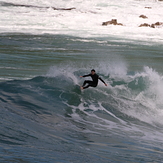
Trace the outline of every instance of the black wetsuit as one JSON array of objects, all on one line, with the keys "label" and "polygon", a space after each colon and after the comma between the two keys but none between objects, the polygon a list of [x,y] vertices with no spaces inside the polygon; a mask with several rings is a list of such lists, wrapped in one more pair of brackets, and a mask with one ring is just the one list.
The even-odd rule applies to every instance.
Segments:
[{"label": "black wetsuit", "polygon": [[[105,82],[95,73],[94,75],[90,74],[82,76],[85,77],[91,76],[89,77],[91,77],[93,81],[89,80],[85,80],[82,87],[83,87],[83,89],[85,89],[89,87],[89,86],[94,87],[96,87],[98,84],[98,79],[100,79],[105,85]],[[86,86],[84,85],[89,84]],[[86,87],[84,87],[84,86],[85,86]]]}]

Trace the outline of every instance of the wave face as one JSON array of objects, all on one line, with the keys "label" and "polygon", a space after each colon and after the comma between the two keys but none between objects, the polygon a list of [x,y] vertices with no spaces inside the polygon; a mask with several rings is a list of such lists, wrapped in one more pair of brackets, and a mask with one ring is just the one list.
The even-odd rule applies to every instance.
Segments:
[{"label": "wave face", "polygon": [[[157,45],[141,44],[135,41],[127,43],[113,38],[85,38],[73,37],[62,35],[27,35],[18,34],[3,34],[0,38],[0,53],[1,57],[0,70],[1,77],[0,88],[0,129],[0,141],[1,145],[0,152],[0,162],[91,162],[161,162],[163,149],[162,148],[163,126],[162,113],[163,104],[162,99],[163,95],[162,60],[162,46],[158,44]],[[79,86],[88,78],[80,78],[81,75],[88,74],[93,67],[99,75],[108,85],[106,88],[101,81],[96,88],[91,88],[81,91]]]},{"label": "wave face", "polygon": [[[90,88],[81,92],[77,82],[77,76],[78,72],[67,74],[61,74],[53,77],[39,76],[29,80],[16,80],[3,82],[0,84],[1,92],[0,98],[1,112],[1,136],[0,140],[5,150],[0,154],[12,151],[12,158],[7,158],[3,156],[3,160],[7,161],[11,160],[11,162],[19,157],[24,161],[32,162],[35,158],[38,162],[65,161],[69,162],[74,161],[78,158],[80,162],[84,161],[91,162],[90,159],[96,162],[106,162],[109,160],[119,162],[120,159],[124,161],[131,160],[131,162],[135,159],[140,159],[140,156],[135,156],[135,153],[142,153],[143,161],[151,160],[148,156],[150,152],[154,156],[159,155],[157,160],[161,159],[160,154],[162,148],[158,143],[162,141],[162,131],[159,129],[163,127],[162,114],[162,90],[155,91],[157,87],[154,82],[152,86],[149,74],[141,74],[130,77],[126,80],[112,80],[107,88],[100,84],[97,88]],[[160,85],[159,87],[163,85],[161,81],[157,81]],[[126,158],[128,154],[133,158]],[[148,72],[152,71],[147,68]]]}]

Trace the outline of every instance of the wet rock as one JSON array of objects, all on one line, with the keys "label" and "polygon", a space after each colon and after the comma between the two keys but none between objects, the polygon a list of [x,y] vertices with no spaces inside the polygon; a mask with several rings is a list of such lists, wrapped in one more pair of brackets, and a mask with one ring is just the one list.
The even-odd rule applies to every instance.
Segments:
[{"label": "wet rock", "polygon": [[58,8],[52,7],[52,9],[57,10],[70,10],[77,9],[73,7],[71,8]]},{"label": "wet rock", "polygon": [[157,22],[155,23],[150,25],[150,24],[145,23],[140,25],[139,27],[146,27],[157,28],[155,27],[163,26],[163,22]]},{"label": "wet rock", "polygon": [[112,25],[119,25],[123,26],[123,24],[122,23],[118,23],[117,20],[118,19],[112,19],[111,21],[103,22],[102,24],[103,26]]},{"label": "wet rock", "polygon": [[161,22],[156,22],[155,24],[151,24],[151,28],[160,27],[158,26],[163,26],[163,23]]},{"label": "wet rock", "polygon": [[151,9],[152,9],[152,7],[146,7],[144,8]]},{"label": "wet rock", "polygon": [[144,15],[140,15],[139,17],[145,19],[149,18],[148,17]]},{"label": "wet rock", "polygon": [[145,24],[142,24],[138,27],[150,27],[150,24],[144,23]]}]

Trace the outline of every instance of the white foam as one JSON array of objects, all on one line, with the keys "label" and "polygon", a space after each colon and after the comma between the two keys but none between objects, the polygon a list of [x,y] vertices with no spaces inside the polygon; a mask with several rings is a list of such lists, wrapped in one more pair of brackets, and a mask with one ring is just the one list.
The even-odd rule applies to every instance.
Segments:
[{"label": "white foam", "polygon": [[[28,7],[0,6],[1,11],[0,16],[1,17],[0,24],[0,29],[1,33],[6,32],[18,32],[40,34],[46,33],[57,34],[66,34],[75,36],[86,37],[120,37],[126,39],[134,39],[139,40],[159,42],[163,42],[163,27],[157,28],[141,27],[143,28],[137,27],[143,23],[148,23],[150,24],[158,22],[163,22],[163,11],[162,13],[163,4],[162,2],[154,1],[155,0],[147,1],[137,1],[123,0],[119,1],[105,0],[100,1],[98,0],[91,0],[87,1],[83,0],[78,1],[66,0],[55,1],[47,0],[35,0],[31,1],[25,0],[11,0],[13,1],[4,0],[4,2],[11,3],[37,6],[46,8]],[[124,26],[116,26],[112,25],[106,26],[102,26],[102,22],[108,21],[114,18],[120,23],[124,24]],[[45,7],[68,8],[75,7],[76,9],[69,11],[54,10],[51,8],[47,8]],[[147,19],[138,18],[142,14],[146,15],[149,18]],[[144,7],[152,7],[149,9]]]},{"label": "white foam", "polygon": [[[122,112],[127,114],[140,120],[151,124],[163,124],[162,116],[163,116],[163,88],[163,76],[151,68],[147,67],[144,67],[144,71],[138,73],[133,76],[128,76],[129,78],[127,79],[125,78],[126,83],[131,81],[138,85],[137,90],[135,90],[135,91],[131,88],[128,89],[128,87],[124,85],[120,86],[116,86],[112,91],[113,91],[115,97],[113,98],[117,98],[119,105],[116,106],[122,111]],[[139,81],[140,77],[143,83],[142,84],[138,83],[137,78]],[[143,84],[144,89],[141,88]],[[125,98],[123,98],[123,93],[124,95]]]},{"label": "white foam", "polygon": [[50,67],[49,71],[47,72],[46,76],[51,77],[55,77],[60,76],[65,77],[71,80],[71,82],[72,80],[74,84],[79,85],[79,81],[78,79],[74,74],[74,68],[69,66],[70,65],[64,65],[66,66],[61,65],[63,66],[54,66]]}]

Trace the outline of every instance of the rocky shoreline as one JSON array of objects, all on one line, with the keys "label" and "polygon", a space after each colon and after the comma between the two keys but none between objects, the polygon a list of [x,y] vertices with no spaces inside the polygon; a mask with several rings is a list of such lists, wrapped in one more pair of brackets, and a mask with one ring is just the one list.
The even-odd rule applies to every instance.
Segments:
[{"label": "rocky shoreline", "polygon": [[[146,23],[141,24],[137,27],[149,27],[154,28],[163,27],[163,22],[157,22],[155,23],[150,24]],[[113,25],[118,25],[125,26],[121,23],[119,23],[118,24],[117,19],[113,19],[109,21],[107,21],[102,23],[102,26]],[[140,15],[139,18],[148,19],[148,17],[144,15]]]},{"label": "rocky shoreline", "polygon": [[[52,6],[50,7],[42,6],[28,5],[18,4],[12,3],[0,2],[1,5],[4,6],[22,7],[27,7],[44,9],[48,9],[50,8],[54,10],[72,10],[76,9],[75,7],[67,8],[57,8]],[[138,27],[143,27],[158,28],[163,27],[163,22],[161,22],[157,21],[157,22],[151,24],[145,23],[139,25]],[[115,25],[126,26],[122,23],[120,23],[116,20],[118,19],[111,19],[111,20],[103,22],[102,21],[102,26],[113,25]],[[142,15],[139,16],[139,18],[145,19],[149,19],[148,18],[147,16],[142,14]],[[152,9],[152,7],[147,7],[149,6],[145,7],[147,9]],[[157,0],[159,1],[163,1],[163,0]]]}]

